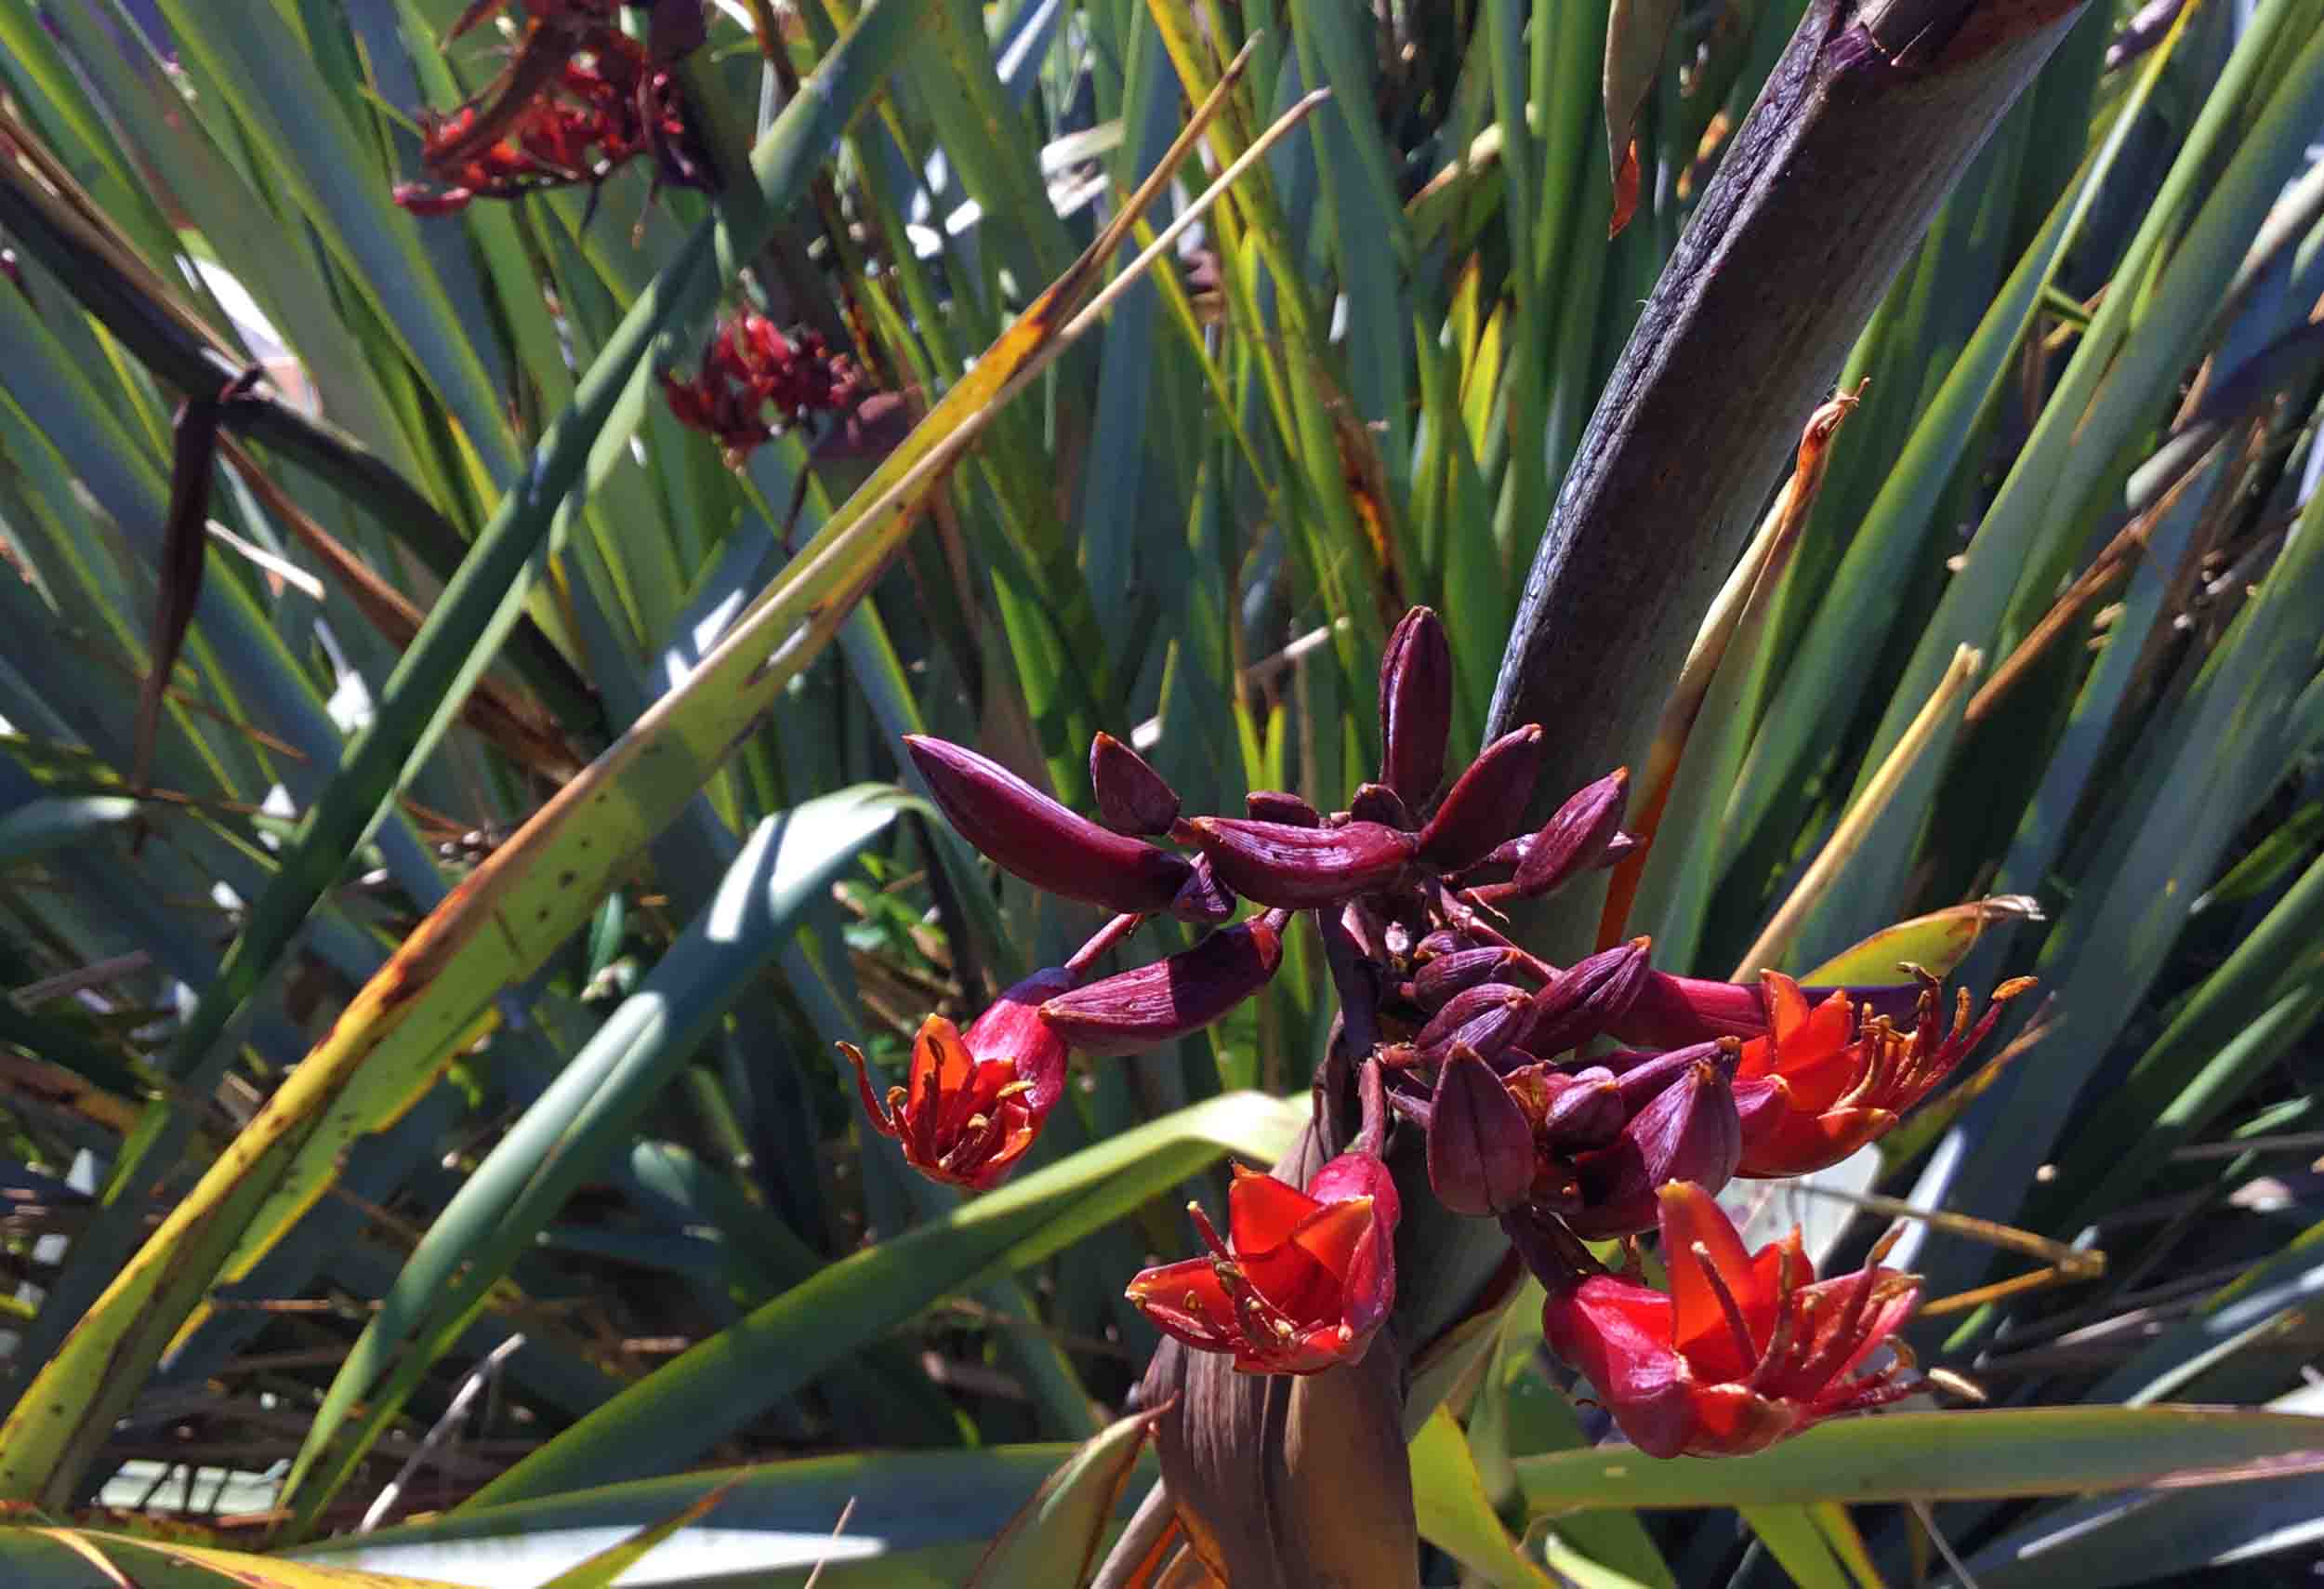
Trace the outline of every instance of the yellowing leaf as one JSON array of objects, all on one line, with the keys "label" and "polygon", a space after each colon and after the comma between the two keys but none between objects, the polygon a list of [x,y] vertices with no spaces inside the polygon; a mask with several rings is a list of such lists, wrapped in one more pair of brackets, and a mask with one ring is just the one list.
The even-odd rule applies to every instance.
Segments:
[{"label": "yellowing leaf", "polygon": [[1154,1425],[1168,1408],[1157,1408],[1119,1420],[1083,1444],[1068,1462],[1054,1472],[995,1542],[968,1582],[969,1589],[999,1589],[1003,1586],[1032,1583],[1079,1584],[1088,1575],[1105,1530]]},{"label": "yellowing leaf", "polygon": [[278,1559],[214,1547],[159,1542],[90,1529],[22,1527],[0,1528],[0,1580],[11,1589],[87,1589],[91,1569],[103,1572],[112,1583],[145,1589],[485,1589],[482,1585],[455,1583]]},{"label": "yellowing leaf", "polygon": [[1512,1541],[1487,1499],[1464,1432],[1446,1407],[1440,1404],[1410,1444],[1413,1492],[1419,1527],[1422,1536],[1500,1589],[1552,1589],[1554,1582],[1544,1569],[1526,1558]]},{"label": "yellowing leaf", "polygon": [[1942,978],[1963,960],[1988,925],[1999,921],[2040,920],[2037,902],[2025,895],[1997,895],[1954,906],[1880,930],[1798,978],[1810,985],[1902,985],[1909,980],[1899,969],[1905,963],[1918,964]]},{"label": "yellowing leaf", "polygon": [[1609,15],[1603,75],[1606,127],[1615,193],[1608,236],[1619,233],[1634,211],[1640,185],[1640,166],[1632,135],[1639,112],[1652,93],[1660,64],[1681,9],[1676,0],[1614,0]]}]

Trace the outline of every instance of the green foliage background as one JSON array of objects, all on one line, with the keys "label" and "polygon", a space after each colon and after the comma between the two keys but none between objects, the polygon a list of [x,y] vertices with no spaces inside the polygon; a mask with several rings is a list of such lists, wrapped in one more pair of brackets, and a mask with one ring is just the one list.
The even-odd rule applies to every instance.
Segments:
[{"label": "green foliage background", "polygon": [[[489,1357],[491,1384],[398,1495],[447,1516],[312,1546],[315,1560],[473,1582],[542,1582],[711,1490],[689,1466],[767,1463],[660,1546],[672,1581],[800,1582],[853,1501],[824,1583],[957,1582],[1048,1474],[1116,1412],[1155,1337],[1119,1291],[1233,1154],[1266,1160],[1295,1131],[1329,1007],[1301,938],[1269,992],[1211,1034],[1088,1071],[1016,1182],[965,1205],[913,1179],[856,1120],[838,1038],[893,1065],[926,1011],[967,1012],[1095,924],[990,870],[927,817],[893,742],[920,728],[971,743],[1084,805],[1090,733],[1131,735],[1197,810],[1278,787],[1336,800],[1377,761],[1371,682],[1387,624],[1415,601],[1446,614],[1458,669],[1455,748],[1473,747],[1538,536],[1606,370],[1800,8],[1782,0],[1684,7],[1641,111],[1644,205],[1610,243],[1600,5],[823,0],[782,12],[777,71],[728,5],[687,72],[737,178],[719,199],[613,181],[415,221],[388,194],[417,168],[413,113],[483,88],[510,43],[491,26],[441,47],[458,0],[162,0],[166,58],[115,0],[0,0],[0,231],[21,272],[0,318],[0,1085],[9,1328],[0,1495],[62,1516],[100,1497],[152,1516],[283,1505],[277,1550],[350,1530]],[[1938,1317],[1922,1345],[2012,1410],[1842,1425],[1747,1462],[1639,1471],[1594,1455],[1519,1302],[1474,1383],[1413,1447],[1434,1569],[1510,1582],[1901,1582],[1936,1525],[1980,1583],[2148,1582],[2314,1544],[2317,1017],[2324,1011],[2318,436],[2324,385],[2324,4],[2207,0],[2146,52],[2108,53],[2128,15],[2093,6],[1987,143],[1855,345],[1842,386],[1869,378],[1795,557],[1714,681],[1632,918],[1670,969],[1728,974],[1845,818],[1870,836],[1808,901],[1776,963],[1807,968],[1890,921],[1975,895],[2031,894],[2045,917],[1989,931],[1961,974],[2040,973],[2039,1045],[1888,1147],[1885,1191],[1958,1216],[1913,1241],[1935,1298],[2028,1268],[1967,1232],[1980,1220],[2106,1251],[2105,1270]],[[661,405],[656,373],[693,367],[715,310],[746,299],[831,335],[930,416],[878,471],[790,434],[734,471]],[[1156,162],[1246,37],[1251,63],[1154,227],[1314,86],[1332,95],[1072,347],[1035,304]],[[174,409],[256,359],[274,398],[226,419],[249,463],[218,470],[205,571],[140,785],[137,708],[162,604]],[[1901,778],[1874,778],[1961,645],[1985,660]],[[1038,1514],[1062,1540],[1106,1514],[1117,1436]],[[89,1582],[62,1536],[6,1529],[13,1582]],[[1870,1236],[1832,1197],[1759,1211],[1846,1253]],[[101,1544],[153,1582],[210,1582],[208,1566]],[[488,908],[454,888],[506,848]],[[2199,1475],[2253,1482],[2064,1498]],[[239,1508],[210,1494],[236,1474],[271,1476]]]}]

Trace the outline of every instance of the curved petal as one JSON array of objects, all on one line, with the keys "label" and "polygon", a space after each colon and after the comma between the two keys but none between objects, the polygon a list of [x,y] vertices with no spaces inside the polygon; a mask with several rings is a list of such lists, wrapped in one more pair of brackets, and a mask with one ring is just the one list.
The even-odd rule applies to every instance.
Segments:
[{"label": "curved petal", "polygon": [[1237,1350],[1245,1344],[1235,1322],[1235,1310],[1208,1258],[1186,1260],[1141,1271],[1129,1284],[1125,1294],[1158,1329],[1195,1348],[1208,1351]]},{"label": "curved petal", "polygon": [[1788,1045],[1807,1017],[1808,1004],[1798,984],[1785,973],[1763,970],[1761,974],[1762,998],[1768,1013],[1768,1030],[1777,1046]]},{"label": "curved petal", "polygon": [[[1781,1258],[1775,1244],[1750,1254],[1723,1210],[1698,1185],[1673,1182],[1660,1188],[1658,1212],[1664,1260],[1669,1268],[1672,1304],[1672,1344],[1705,1384],[1746,1378],[1774,1331]],[[1747,1357],[1707,1272],[1713,1267],[1736,1304],[1752,1342]]]},{"label": "curved petal", "polygon": [[1686,1454],[1700,1456],[1741,1455],[1763,1450],[1814,1419],[1812,1413],[1795,1404],[1766,1397],[1734,1384],[1704,1387],[1693,1399],[1694,1423],[1684,1448]]},{"label": "curved petal", "polygon": [[1747,1131],[1738,1174],[1748,1178],[1775,1179],[1801,1175],[1836,1164],[1884,1135],[1897,1124],[1897,1115],[1879,1108],[1841,1108],[1820,1114],[1790,1113],[1753,1135]]},{"label": "curved petal", "polygon": [[1842,1347],[1831,1339],[1849,1311],[1849,1292],[1863,1283],[1858,1271],[1803,1289],[1802,1305],[1810,1305],[1809,1293],[1814,1293],[1812,1316],[1817,1323],[1816,1339],[1801,1356],[1802,1362],[1813,1361],[1831,1352],[1829,1371],[1817,1374],[1826,1384],[1802,1388],[1800,1394],[1813,1395],[1856,1373],[1868,1358],[1906,1323],[1920,1304],[1920,1284],[1916,1276],[1883,1267],[1873,1271],[1874,1299],[1857,1314],[1853,1327],[1854,1340]]},{"label": "curved petal", "polygon": [[1322,1206],[1317,1200],[1278,1178],[1235,1165],[1229,1193],[1229,1232],[1232,1248],[1237,1254],[1262,1253],[1288,1242],[1299,1226]]},{"label": "curved petal", "polygon": [[1574,1290],[1552,1294],[1544,1304],[1541,1325],[1552,1349],[1589,1379],[1624,1433],[1641,1450],[1657,1457],[1677,1456],[1689,1448],[1694,1391],[1685,1364],[1670,1344],[1670,1299],[1646,1288],[1604,1275],[1585,1280]]},{"label": "curved petal", "polygon": [[1374,1228],[1369,1200],[1325,1205],[1291,1239],[1266,1251],[1237,1251],[1238,1262],[1259,1293],[1295,1323],[1304,1325],[1340,1320],[1345,1310],[1347,1271],[1358,1243]]},{"label": "curved petal", "polygon": [[1396,1275],[1393,1241],[1390,1233],[1376,1219],[1370,1230],[1359,1242],[1352,1257],[1343,1280],[1340,1305],[1342,1321],[1356,1334],[1350,1360],[1361,1356],[1363,1345],[1385,1320],[1394,1305]]},{"label": "curved petal", "polygon": [[1307,1195],[1321,1202],[1336,1202],[1367,1196],[1373,1200],[1375,1218],[1392,1233],[1400,1216],[1400,1203],[1393,1178],[1380,1159],[1370,1153],[1355,1151],[1340,1155],[1318,1169],[1307,1181]]}]

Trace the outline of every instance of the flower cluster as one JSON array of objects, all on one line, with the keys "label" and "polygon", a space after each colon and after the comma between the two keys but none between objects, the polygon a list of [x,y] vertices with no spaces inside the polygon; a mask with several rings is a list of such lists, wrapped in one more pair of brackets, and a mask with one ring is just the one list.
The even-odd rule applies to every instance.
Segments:
[{"label": "flower cluster", "polygon": [[[671,64],[693,40],[641,45],[616,27],[612,0],[553,0],[535,7],[510,66],[484,95],[443,117],[423,112],[421,159],[431,181],[399,183],[392,193],[397,204],[417,215],[451,214],[477,198],[509,198],[548,187],[600,184],[627,161],[644,154],[654,160],[657,184],[709,190],[717,185],[706,148],[691,124]],[[472,6],[452,31],[464,32],[496,6]]]},{"label": "flower cluster", "polygon": [[[1543,1307],[1542,1325],[1548,1344],[1588,1378],[1631,1442],[1654,1456],[1749,1454],[1833,1415],[1869,1409],[1913,1393],[1912,1357],[1894,1337],[1919,1302],[1917,1279],[1879,1265],[1895,1233],[1880,1244],[1863,1270],[1818,1283],[1796,1228],[1782,1240],[1748,1253],[1725,1213],[1699,1185],[1675,1181],[1658,1189],[1658,1224],[1670,1288],[1666,1294],[1634,1276],[1596,1272],[1594,1264],[1565,1270],[1568,1282],[1552,1289]],[[1866,1363],[1884,1346],[1891,1354],[1885,1366],[1865,1372]],[[1571,1260],[1550,1256],[1537,1266],[1554,1267]]]},{"label": "flower cluster", "polygon": [[717,438],[730,465],[737,467],[755,447],[811,416],[843,413],[864,390],[861,373],[845,354],[831,351],[819,334],[810,329],[785,335],[765,316],[746,311],[728,319],[712,335],[694,379],[682,381],[667,370],[661,377],[671,413],[681,424]]},{"label": "flower cluster", "polygon": [[[1733,1177],[1793,1175],[1833,1164],[1887,1132],[1977,1047],[2023,981],[2005,985],[1974,1023],[1965,992],[1946,1022],[1938,986],[1807,990],[1773,973],[1754,987],[1657,972],[1643,937],[1558,966],[1508,938],[1499,906],[1540,896],[1635,847],[1621,827],[1629,780],[1619,770],[1577,792],[1537,829],[1525,821],[1547,750],[1538,724],[1503,735],[1446,782],[1451,655],[1436,615],[1416,607],[1393,631],[1381,666],[1381,773],[1331,814],[1283,791],[1248,795],[1245,815],[1183,815],[1177,793],[1127,745],[1100,734],[1089,764],[1100,822],[1077,814],[972,750],[916,735],[905,746],[932,797],[959,832],[1000,866],[1045,891],[1117,913],[1069,964],[1012,990],[950,1060],[924,1030],[908,1088],[874,1119],[923,1171],[983,1185],[1029,1142],[1066,1049],[1109,1056],[1164,1043],[1217,1021],[1274,975],[1294,916],[1307,914],[1322,939],[1364,1105],[1363,1132],[1302,1186],[1248,1172],[1235,1180],[1224,1238],[1195,1210],[1207,1255],[1141,1273],[1128,1294],[1166,1332],[1256,1373],[1306,1373],[1360,1358],[1393,1298],[1397,1192],[1382,1156],[1390,1129],[1421,1132],[1431,1191],[1453,1213],[1494,1219],[1548,1291],[1547,1341],[1586,1375],[1636,1444],[1657,1455],[1750,1450],[1819,1419],[1906,1394],[1908,1359],[1862,1371],[1916,1304],[1915,1282],[1881,1267],[1817,1283],[1795,1238],[1749,1255],[1712,1198]],[[1157,914],[1210,930],[1192,948],[1093,981],[1090,966]],[[1584,1243],[1661,1232],[1669,1292],[1603,1268]],[[1027,1103],[1004,1121],[1004,1093]]]}]

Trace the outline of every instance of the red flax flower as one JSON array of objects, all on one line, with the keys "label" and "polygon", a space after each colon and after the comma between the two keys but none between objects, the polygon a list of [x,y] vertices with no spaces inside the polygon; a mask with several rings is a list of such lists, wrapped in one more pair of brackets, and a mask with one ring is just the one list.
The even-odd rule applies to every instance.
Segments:
[{"label": "red flax flower", "polygon": [[1798,1175],[1835,1164],[1894,1129],[1900,1117],[1934,1089],[1989,1033],[2004,1003],[2032,987],[2032,978],[2017,978],[1997,987],[1984,1014],[1972,1026],[1970,994],[1960,990],[1949,1029],[1940,1018],[1940,983],[1924,973],[1912,1021],[1902,1029],[1888,1016],[1856,1011],[1843,989],[1812,1007],[1791,978],[1768,971],[1761,978],[1770,1030],[1743,1045],[1734,1088],[1744,1128],[1740,1175],[1763,1179]]},{"label": "red flax flower", "polygon": [[890,1088],[884,1102],[874,1092],[864,1055],[851,1044],[838,1045],[856,1069],[861,1101],[872,1127],[899,1142],[907,1163],[931,1179],[985,1191],[1001,1181],[1032,1145],[1049,1111],[1063,1092],[1067,1046],[1039,1017],[1038,1007],[1046,1000],[1071,987],[1075,979],[1060,969],[1037,973],[1011,988],[963,1033],[948,1018],[930,1014],[915,1039],[907,1085]]},{"label": "red flax flower", "polygon": [[[508,199],[543,188],[600,183],[634,156],[649,155],[655,161],[657,184],[706,189],[715,186],[706,149],[688,120],[680,88],[668,63],[614,26],[612,6],[561,0],[529,22],[510,65],[483,95],[443,118],[423,113],[421,161],[434,184],[403,182],[393,191],[396,203],[417,215],[451,214],[479,197]],[[452,32],[455,37],[495,7],[483,3],[470,7]]]},{"label": "red flax flower", "polygon": [[1393,1179],[1377,1154],[1358,1148],[1323,1164],[1302,1191],[1274,1177],[1236,1167],[1229,1196],[1230,1239],[1222,1240],[1197,1204],[1189,1210],[1211,1254],[1142,1271],[1126,1293],[1161,1331],[1199,1350],[1231,1354],[1239,1372],[1305,1374],[1361,1359],[1395,1297],[1393,1238],[1400,1207]]},{"label": "red flax flower", "polygon": [[[1876,1265],[1888,1243],[1875,1248],[1870,1266],[1845,1277],[1816,1282],[1797,1231],[1750,1254],[1712,1197],[1697,1185],[1674,1181],[1660,1189],[1659,1225],[1671,1289],[1667,1294],[1620,1276],[1599,1274],[1552,1293],[1543,1309],[1543,1330],[1552,1348],[1588,1376],[1623,1433],[1652,1457],[1735,1455],[1756,1451],[1827,1418],[1895,1401],[1920,1387],[1909,1376],[1911,1359],[1892,1337],[1920,1300],[1918,1278]],[[1865,1374],[1860,1367],[1883,1344],[1897,1355],[1886,1368]]]},{"label": "red flax flower", "polygon": [[726,321],[712,336],[695,378],[684,382],[666,370],[661,377],[671,412],[680,423],[717,438],[731,467],[738,467],[755,447],[812,415],[841,413],[860,395],[861,376],[846,354],[833,354],[817,333],[806,329],[786,337],[766,316],[746,311]]}]

